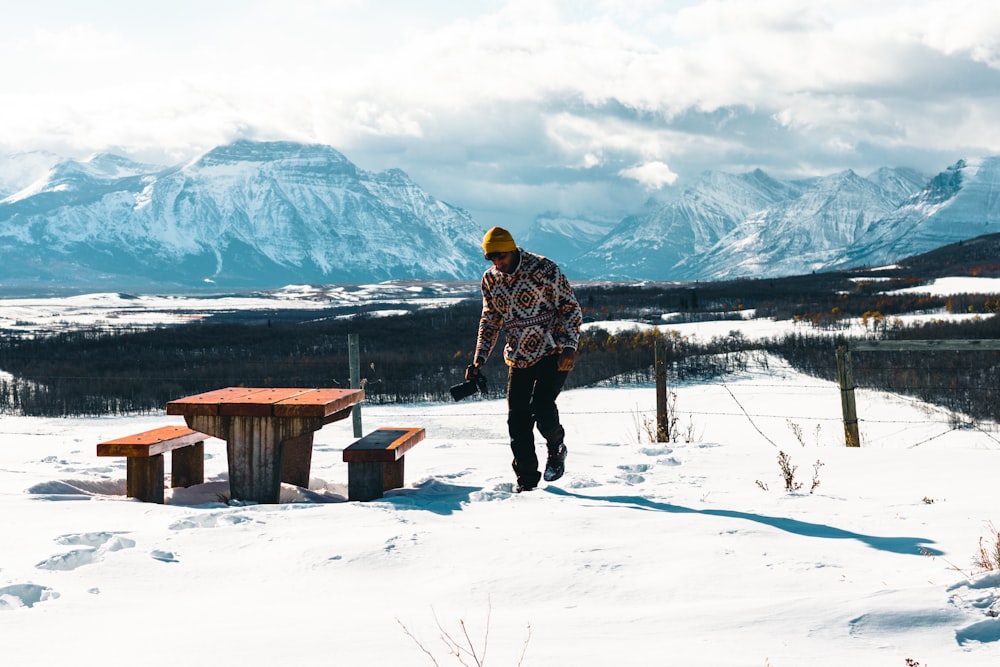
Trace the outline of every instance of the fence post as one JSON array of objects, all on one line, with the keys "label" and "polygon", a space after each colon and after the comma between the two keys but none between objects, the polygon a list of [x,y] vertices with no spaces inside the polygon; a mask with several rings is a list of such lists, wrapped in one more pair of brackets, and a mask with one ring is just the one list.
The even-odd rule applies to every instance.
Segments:
[{"label": "fence post", "polygon": [[851,363],[850,351],[847,344],[839,344],[836,351],[838,383],[840,389],[846,447],[860,447],[860,439],[854,389],[854,384]]},{"label": "fence post", "polygon": [[656,389],[656,432],[658,442],[670,442],[669,419],[667,401],[666,372],[666,353],[664,341],[657,339],[654,344],[654,369]]},{"label": "fence post", "polygon": [[[355,389],[360,388],[360,362],[359,335],[351,332],[348,337],[350,376],[350,387]],[[358,438],[362,437],[363,430],[362,428],[361,407],[360,403],[356,403],[353,407],[352,413],[354,437]]]}]

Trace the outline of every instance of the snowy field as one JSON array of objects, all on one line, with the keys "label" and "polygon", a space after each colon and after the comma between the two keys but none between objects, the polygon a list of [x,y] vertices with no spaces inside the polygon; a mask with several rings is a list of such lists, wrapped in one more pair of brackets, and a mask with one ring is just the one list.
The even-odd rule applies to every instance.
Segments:
[{"label": "snowy field", "polygon": [[[993,424],[955,430],[949,414],[911,399],[877,392],[857,391],[863,447],[844,448],[837,385],[801,375],[772,357],[767,364],[721,382],[675,385],[680,441],[651,443],[645,432],[654,415],[654,387],[572,389],[559,398],[570,448],[566,476],[531,493],[513,494],[502,400],[362,407],[365,431],[381,426],[425,426],[429,436],[407,455],[407,485],[372,503],[345,503],[347,472],[340,451],[354,440],[349,419],[317,432],[310,489],[285,487],[282,504],[228,506],[219,500],[228,492],[224,442],[206,442],[206,485],[169,492],[166,506],[146,504],[124,498],[124,462],[95,457],[96,442],[178,420],[164,415],[98,419],[0,418],[0,624],[3,664],[97,666],[119,663],[151,665],[458,665],[443,637],[474,647],[478,656],[461,655],[466,665],[650,665],[783,667],[996,665],[1000,656],[1000,574],[975,567],[981,539],[994,539],[1000,518],[993,495],[1000,463],[1000,433]],[[787,492],[778,463],[779,451],[789,455],[800,489]]]},{"label": "snowy field", "polygon": [[214,313],[290,310],[320,310],[380,303],[424,307],[444,306],[477,294],[478,284],[404,281],[372,284],[315,286],[311,285],[290,285],[279,289],[245,294],[159,295],[112,293],[85,294],[65,297],[34,297],[0,298],[0,329],[28,333],[40,330],[53,331],[98,327],[113,328],[131,327],[139,328],[168,324],[180,324],[203,319]]}]

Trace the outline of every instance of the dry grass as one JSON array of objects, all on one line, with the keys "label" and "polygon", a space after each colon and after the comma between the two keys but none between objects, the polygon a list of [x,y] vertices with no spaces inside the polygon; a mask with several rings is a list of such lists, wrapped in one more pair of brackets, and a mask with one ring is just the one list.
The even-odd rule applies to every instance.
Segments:
[{"label": "dry grass", "polygon": [[[435,613],[434,617],[439,633],[439,637],[445,646],[448,655],[452,656],[462,665],[468,667],[484,667],[489,640],[490,624],[492,609],[491,604],[488,608],[485,628],[481,646],[477,648],[464,621],[459,619],[460,636],[457,638],[443,628]],[[405,634],[413,640],[419,648],[435,666],[439,665],[434,653],[427,648],[407,627],[399,618],[395,619]],[[527,633],[517,665],[519,667],[523,664],[531,636],[531,628],[530,623],[527,627]]]},{"label": "dry grass", "polygon": [[977,555],[973,558],[973,565],[981,571],[1000,571],[1000,534],[992,522],[988,526],[989,535],[986,537],[980,536]]}]

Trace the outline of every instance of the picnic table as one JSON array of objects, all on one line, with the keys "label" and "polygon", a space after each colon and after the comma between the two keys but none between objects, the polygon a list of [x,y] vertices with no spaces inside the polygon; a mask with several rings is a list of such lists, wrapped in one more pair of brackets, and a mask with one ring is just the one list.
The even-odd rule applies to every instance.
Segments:
[{"label": "picnic table", "polygon": [[273,503],[279,502],[281,482],[308,487],[314,433],[327,424],[346,418],[356,404],[364,399],[364,391],[359,389],[321,388],[260,388],[228,387],[167,402],[167,415],[182,415],[190,428],[226,441],[231,495],[234,500]]}]

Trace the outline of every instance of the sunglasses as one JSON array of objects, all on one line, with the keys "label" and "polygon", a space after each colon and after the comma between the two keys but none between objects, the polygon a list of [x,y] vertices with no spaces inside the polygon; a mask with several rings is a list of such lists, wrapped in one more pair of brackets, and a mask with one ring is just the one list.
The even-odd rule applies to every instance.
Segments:
[{"label": "sunglasses", "polygon": [[505,252],[493,252],[485,254],[485,259],[489,261],[493,261],[499,259],[503,259],[511,254],[510,250]]}]

